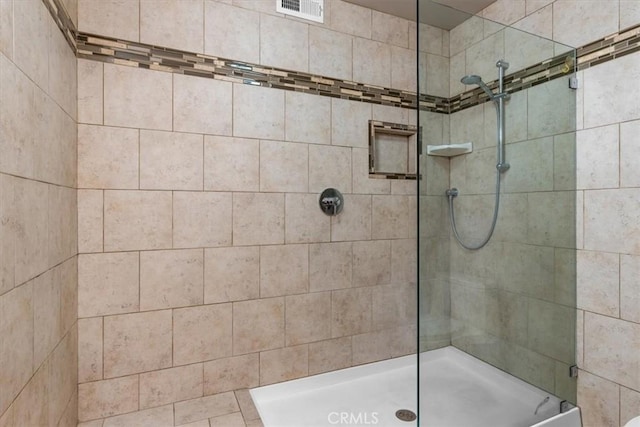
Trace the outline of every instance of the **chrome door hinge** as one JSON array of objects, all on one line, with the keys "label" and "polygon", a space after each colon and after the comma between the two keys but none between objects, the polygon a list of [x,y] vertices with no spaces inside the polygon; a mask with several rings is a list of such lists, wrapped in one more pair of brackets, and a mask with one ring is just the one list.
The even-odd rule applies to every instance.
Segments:
[{"label": "chrome door hinge", "polygon": [[578,367],[577,365],[573,365],[569,367],[569,377],[572,378],[577,378],[578,376],[578,371],[579,373]]},{"label": "chrome door hinge", "polygon": [[576,76],[573,76],[569,77],[569,82],[568,84],[570,89],[577,90],[579,86],[579,82],[577,77]]}]

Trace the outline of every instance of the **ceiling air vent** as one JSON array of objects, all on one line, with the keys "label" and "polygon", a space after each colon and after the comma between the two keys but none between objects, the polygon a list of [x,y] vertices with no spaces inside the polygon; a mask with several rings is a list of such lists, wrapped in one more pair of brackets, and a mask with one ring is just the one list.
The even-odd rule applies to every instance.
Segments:
[{"label": "ceiling air vent", "polygon": [[276,0],[277,4],[277,12],[278,12],[313,21],[323,23],[324,11],[324,0]]}]

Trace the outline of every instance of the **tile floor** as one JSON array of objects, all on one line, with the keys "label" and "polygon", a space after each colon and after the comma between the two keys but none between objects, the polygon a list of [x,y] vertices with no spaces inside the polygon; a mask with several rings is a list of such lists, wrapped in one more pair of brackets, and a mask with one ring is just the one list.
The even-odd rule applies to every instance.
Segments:
[{"label": "tile floor", "polygon": [[248,390],[239,390],[234,392],[230,392],[188,400],[158,407],[102,419],[79,423],[77,427],[128,427],[135,426],[172,427],[176,426],[185,427],[263,427],[260,417],[254,405]]}]

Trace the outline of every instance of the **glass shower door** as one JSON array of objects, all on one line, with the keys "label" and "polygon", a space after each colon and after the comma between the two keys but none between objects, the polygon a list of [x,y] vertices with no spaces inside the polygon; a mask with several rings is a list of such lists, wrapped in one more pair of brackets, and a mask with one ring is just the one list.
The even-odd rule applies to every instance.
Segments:
[{"label": "glass shower door", "polygon": [[[568,86],[575,69],[575,52],[571,47],[469,14],[468,19],[449,30],[440,29],[448,40],[448,93],[444,96],[435,54],[427,51],[419,54],[420,107],[419,122],[422,129],[422,151],[419,162],[419,312],[420,400],[436,387],[455,387],[439,373],[436,380],[424,377],[438,363],[450,369],[467,369],[453,363],[471,356],[470,362],[482,362],[538,390],[524,406],[531,413],[518,424],[518,414],[507,415],[518,425],[528,425],[560,412],[560,402],[576,403],[576,379],[570,375],[575,362],[576,254],[575,128],[576,114],[575,91]],[[489,232],[495,207],[499,130],[496,105],[500,93],[497,62],[501,60],[510,63],[504,78],[504,114],[505,160],[511,167],[501,174],[500,202],[495,230],[486,246],[477,250],[466,249],[452,236],[451,211],[445,191],[456,188],[459,194],[451,200],[461,241],[471,246],[483,240]],[[473,394],[482,389],[473,387],[486,379],[478,377],[472,388],[465,388],[467,402],[480,399],[483,413],[474,420],[480,424],[490,412],[504,412],[499,403]],[[442,150],[452,156],[427,155],[428,146],[470,144],[474,147],[470,153]],[[437,408],[421,405],[420,425],[431,426]],[[424,40],[437,31],[425,25],[419,25]],[[460,82],[466,75],[478,75],[486,85],[484,89],[477,79]]]}]

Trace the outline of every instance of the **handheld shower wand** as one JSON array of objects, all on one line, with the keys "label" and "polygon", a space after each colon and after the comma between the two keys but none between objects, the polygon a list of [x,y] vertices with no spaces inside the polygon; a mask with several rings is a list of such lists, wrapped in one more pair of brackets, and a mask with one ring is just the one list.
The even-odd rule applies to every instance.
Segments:
[{"label": "handheld shower wand", "polygon": [[504,74],[509,65],[506,61],[500,60],[495,64],[499,71],[498,93],[494,94],[492,90],[483,82],[481,77],[477,75],[467,75],[462,78],[461,82],[466,85],[478,85],[489,97],[496,107],[497,119],[497,153],[498,161],[496,167],[496,187],[494,211],[491,226],[489,231],[485,238],[477,245],[470,245],[463,242],[457,230],[453,203],[453,199],[458,196],[458,190],[455,188],[448,189],[445,194],[448,198],[449,204],[449,216],[454,236],[461,246],[469,250],[476,250],[482,248],[488,243],[492,236],[497,222],[500,199],[501,175],[509,169],[510,165],[506,162],[505,147],[505,113],[504,104],[505,100],[509,99],[509,94],[504,91]]},{"label": "handheld shower wand", "polygon": [[461,78],[461,83],[468,85],[478,85],[488,96],[493,101],[495,96],[489,87],[483,82],[481,77],[477,75],[467,75]]}]

